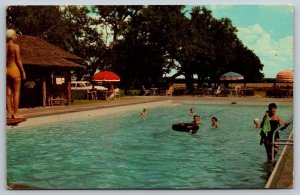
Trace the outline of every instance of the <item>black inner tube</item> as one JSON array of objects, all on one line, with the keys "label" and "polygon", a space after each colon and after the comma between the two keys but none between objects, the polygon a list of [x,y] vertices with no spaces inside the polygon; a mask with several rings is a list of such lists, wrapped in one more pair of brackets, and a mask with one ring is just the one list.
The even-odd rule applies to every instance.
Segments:
[{"label": "black inner tube", "polygon": [[199,128],[199,126],[193,123],[176,123],[178,124],[173,124],[172,127],[173,130],[177,131],[186,132],[190,132],[191,130],[193,131],[197,131]]}]

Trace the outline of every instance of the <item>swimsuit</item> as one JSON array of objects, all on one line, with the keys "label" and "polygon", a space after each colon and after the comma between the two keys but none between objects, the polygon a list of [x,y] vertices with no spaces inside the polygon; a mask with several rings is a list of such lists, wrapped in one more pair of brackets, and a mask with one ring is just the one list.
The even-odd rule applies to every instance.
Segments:
[{"label": "swimsuit", "polygon": [[6,51],[7,55],[6,68],[6,75],[7,79],[13,79],[13,80],[18,78],[22,76],[21,75],[18,67],[16,63],[16,50],[15,50],[13,45],[7,44],[7,48]]},{"label": "swimsuit", "polygon": [[[272,130],[268,132],[267,135],[270,141],[272,141],[272,139],[274,132],[279,126],[279,121],[277,120],[270,120],[271,129]],[[275,135],[275,140],[278,139],[279,139],[279,135],[278,130]]]},{"label": "swimsuit", "polygon": [[[272,160],[272,141],[274,132],[279,126],[279,121],[277,120],[270,120],[270,123],[271,129],[268,133],[267,131],[265,138],[264,136],[264,142],[267,153],[268,159],[271,160]],[[277,142],[279,138],[279,135],[278,130],[275,135],[275,136],[274,142],[276,143]],[[273,146],[275,147],[273,148],[277,150],[276,152],[275,150],[275,156],[279,149],[279,146],[277,145]]]},{"label": "swimsuit", "polygon": [[13,62],[14,63],[10,63],[6,68],[6,75],[8,79],[15,79],[20,77],[21,76],[20,73],[19,69],[15,63]]}]

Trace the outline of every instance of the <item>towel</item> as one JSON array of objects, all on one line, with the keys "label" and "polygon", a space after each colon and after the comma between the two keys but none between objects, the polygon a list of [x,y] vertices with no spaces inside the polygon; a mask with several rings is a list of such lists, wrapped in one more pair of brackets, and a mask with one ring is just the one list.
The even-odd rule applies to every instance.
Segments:
[{"label": "towel", "polygon": [[268,133],[271,129],[271,126],[269,117],[267,116],[264,121],[263,123],[262,130],[264,133]]}]

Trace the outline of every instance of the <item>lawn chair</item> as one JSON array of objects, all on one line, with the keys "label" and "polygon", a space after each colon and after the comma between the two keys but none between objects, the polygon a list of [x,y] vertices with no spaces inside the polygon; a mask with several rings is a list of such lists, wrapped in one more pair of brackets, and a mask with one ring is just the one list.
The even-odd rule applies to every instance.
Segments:
[{"label": "lawn chair", "polygon": [[50,96],[48,99],[48,105],[50,106],[65,105],[67,102],[68,101],[64,98],[60,96],[58,96],[55,98],[52,97],[54,96]]},{"label": "lawn chair", "polygon": [[217,96],[221,94],[221,86],[219,85],[217,89],[217,90],[214,91],[214,96]]},{"label": "lawn chair", "polygon": [[143,96],[150,95],[151,95],[151,90],[146,90],[143,84],[142,86]]},{"label": "lawn chair", "polygon": [[97,96],[97,90],[87,90],[87,99],[90,100],[97,100],[98,99]]},{"label": "lawn chair", "polygon": [[115,98],[120,97],[120,92],[119,88],[115,88],[117,89],[114,89],[113,93],[106,99],[117,99]]},{"label": "lawn chair", "polygon": [[166,91],[166,96],[172,96],[174,91],[174,85],[170,85],[169,89]]},{"label": "lawn chair", "polygon": [[233,94],[235,96],[241,96],[242,98],[243,95],[241,89],[241,87],[239,86],[235,86],[235,88]]}]

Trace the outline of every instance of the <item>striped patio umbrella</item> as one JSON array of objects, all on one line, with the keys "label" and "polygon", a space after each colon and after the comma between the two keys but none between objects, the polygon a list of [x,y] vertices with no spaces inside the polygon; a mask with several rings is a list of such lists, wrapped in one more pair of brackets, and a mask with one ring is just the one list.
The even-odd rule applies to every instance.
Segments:
[{"label": "striped patio umbrella", "polygon": [[244,76],[238,73],[234,72],[228,72],[226,73],[222,75],[221,74],[220,80],[227,81],[243,80],[244,78]]},{"label": "striped patio umbrella", "polygon": [[292,83],[293,81],[293,71],[289,70],[282,70],[284,71],[280,71],[277,75],[276,78],[276,82],[287,82]]}]

